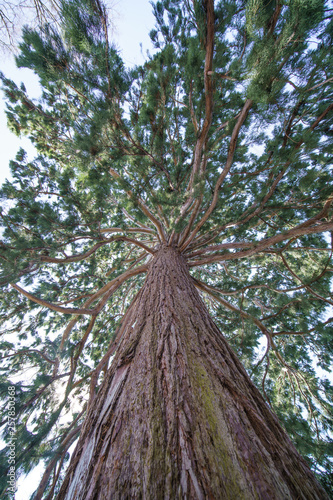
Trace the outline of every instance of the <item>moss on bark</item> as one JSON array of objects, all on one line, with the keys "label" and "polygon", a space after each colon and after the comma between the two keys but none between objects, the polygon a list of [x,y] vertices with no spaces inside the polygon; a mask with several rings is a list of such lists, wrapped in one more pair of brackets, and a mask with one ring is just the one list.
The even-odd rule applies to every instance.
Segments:
[{"label": "moss on bark", "polygon": [[193,499],[252,499],[283,500],[300,498],[321,500],[327,497],[279,424],[212,320],[194,285],[183,256],[174,248],[163,246],[152,260],[145,284],[124,318],[124,334],[108,374],[91,407],[58,499],[144,499],[151,500],[184,498]]}]

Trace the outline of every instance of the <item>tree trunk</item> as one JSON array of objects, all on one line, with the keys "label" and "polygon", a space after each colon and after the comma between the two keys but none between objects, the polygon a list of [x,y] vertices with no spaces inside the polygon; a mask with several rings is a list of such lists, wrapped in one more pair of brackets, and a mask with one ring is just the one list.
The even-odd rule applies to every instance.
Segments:
[{"label": "tree trunk", "polygon": [[162,247],[152,260],[145,284],[124,318],[122,340],[105,380],[90,409],[58,498],[79,500],[115,499],[233,499],[237,500],[266,499],[326,499],[326,495],[295,448],[212,320],[194,285],[184,258],[172,247]]}]

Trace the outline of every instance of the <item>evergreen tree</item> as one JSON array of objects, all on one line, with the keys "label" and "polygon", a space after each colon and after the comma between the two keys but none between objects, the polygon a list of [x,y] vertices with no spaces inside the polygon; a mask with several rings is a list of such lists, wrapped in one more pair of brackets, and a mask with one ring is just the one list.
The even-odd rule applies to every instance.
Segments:
[{"label": "evergreen tree", "polygon": [[[150,34],[155,50],[143,66],[127,70],[109,39],[106,8],[99,0],[68,0],[61,5],[61,30],[49,24],[38,30],[25,29],[17,65],[35,70],[43,92],[39,102],[30,99],[25,88],[1,75],[7,99],[8,125],[16,134],[29,136],[39,155],[30,162],[22,149],[11,163],[13,180],[2,185],[1,298],[1,378],[3,438],[7,443],[0,456],[2,498],[9,498],[8,479],[8,386],[16,386],[16,464],[18,473],[26,473],[43,460],[46,469],[34,498],[203,498],[327,498],[309,470],[310,465],[332,499],[332,385],[315,367],[330,371],[333,352],[331,293],[333,211],[332,168],[333,70],[331,9],[325,0],[160,0],[153,7],[157,24]],[[67,474],[68,449],[80,437]]]}]

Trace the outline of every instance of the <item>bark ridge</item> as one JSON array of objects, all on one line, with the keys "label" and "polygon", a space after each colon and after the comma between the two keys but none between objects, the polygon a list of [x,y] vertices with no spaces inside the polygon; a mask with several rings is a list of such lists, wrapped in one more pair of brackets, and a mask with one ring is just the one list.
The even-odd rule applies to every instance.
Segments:
[{"label": "bark ridge", "polygon": [[58,499],[80,499],[89,500],[114,499],[232,499],[236,500],[267,499],[325,499],[326,495],[278,422],[211,318],[195,287],[184,258],[176,248],[163,246],[152,259],[145,283],[125,316],[122,326],[122,339],[107,376],[90,409]]}]

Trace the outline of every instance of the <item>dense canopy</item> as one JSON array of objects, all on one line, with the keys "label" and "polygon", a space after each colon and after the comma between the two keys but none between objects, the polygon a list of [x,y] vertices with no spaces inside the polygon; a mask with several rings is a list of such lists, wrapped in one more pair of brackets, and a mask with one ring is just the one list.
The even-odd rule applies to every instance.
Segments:
[{"label": "dense canopy", "polygon": [[[148,264],[160,245],[176,246],[183,254],[214,320],[298,448],[329,491],[332,487],[332,386],[325,373],[330,371],[333,353],[332,238],[333,26],[329,1],[311,0],[162,0],[153,5],[156,23],[150,34],[154,49],[143,66],[127,69],[109,37],[106,9],[98,0],[63,1],[60,29],[48,24],[36,31],[25,28],[17,66],[31,68],[39,77],[43,95],[38,102],[29,98],[25,88],[1,75],[7,102],[8,125],[16,134],[29,136],[39,155],[31,162],[22,149],[11,163],[12,179],[1,187],[1,359],[2,425],[4,440],[10,440],[6,417],[8,386],[16,386],[17,464],[19,473],[26,473],[42,460],[46,470],[40,488],[51,495],[58,490],[71,446],[77,440],[90,397],[98,390],[119,342],[118,333],[124,313],[144,281]],[[7,488],[7,449],[2,450],[2,492]]]}]

